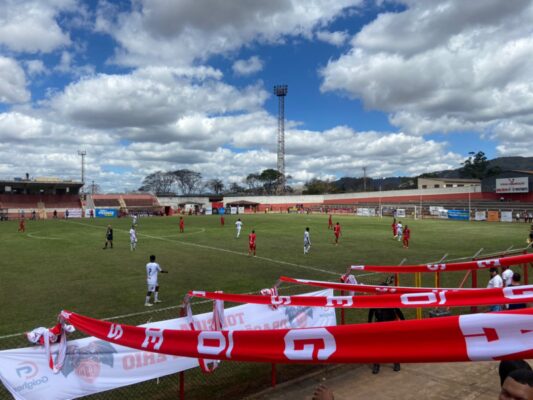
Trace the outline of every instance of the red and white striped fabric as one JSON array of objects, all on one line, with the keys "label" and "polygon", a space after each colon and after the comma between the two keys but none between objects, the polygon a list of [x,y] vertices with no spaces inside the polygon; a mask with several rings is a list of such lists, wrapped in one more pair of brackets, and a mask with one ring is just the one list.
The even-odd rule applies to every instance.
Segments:
[{"label": "red and white striped fabric", "polygon": [[446,362],[533,358],[533,308],[499,313],[481,314],[414,320],[314,328],[249,331],[199,331],[162,329],[130,326],[98,320],[67,311],[61,313],[62,318],[81,331],[104,340],[141,350],[186,357],[274,363],[369,363],[402,362]]},{"label": "red and white striped fabric", "polygon": [[427,292],[421,292],[397,294],[387,294],[372,296],[275,296],[269,297],[265,296],[234,294],[198,291],[190,291],[188,296],[239,303],[246,303],[272,305],[316,307],[353,308],[418,308],[475,306],[533,302],[533,285],[525,285],[500,288],[469,290],[455,290],[437,289]]},{"label": "red and white striped fabric", "polygon": [[285,282],[332,289],[365,293],[383,294],[388,293],[411,293],[430,292],[434,290],[444,290],[465,291],[480,290],[480,288],[438,288],[438,289],[427,287],[410,287],[392,286],[370,285],[343,283],[302,279],[281,276],[278,280]]},{"label": "red and white striped fabric", "polygon": [[[217,300],[213,302],[213,316],[211,322],[211,330],[216,331],[220,331],[224,329],[224,301]],[[201,370],[205,373],[212,373],[218,366],[220,362],[219,360],[213,360],[209,359],[199,358],[198,360]],[[194,319],[190,303],[187,300],[186,304],[187,318],[189,326],[192,331],[196,330],[194,324]]]},{"label": "red and white striped fabric", "polygon": [[350,269],[358,271],[366,271],[392,273],[405,273],[426,272],[449,271],[459,271],[484,269],[488,269],[492,267],[508,266],[531,263],[533,262],[533,253],[523,255],[489,259],[456,263],[444,263],[417,265],[395,265],[397,266],[385,265],[380,266],[374,265],[352,265]]}]

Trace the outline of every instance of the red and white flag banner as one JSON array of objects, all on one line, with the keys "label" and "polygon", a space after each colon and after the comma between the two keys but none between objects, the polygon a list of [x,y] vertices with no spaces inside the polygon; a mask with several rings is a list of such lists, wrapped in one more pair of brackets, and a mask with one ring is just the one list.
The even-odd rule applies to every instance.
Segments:
[{"label": "red and white flag banner", "polygon": [[383,294],[388,293],[395,293],[399,294],[404,293],[411,293],[430,292],[436,290],[472,291],[479,290],[484,290],[480,288],[444,288],[416,287],[387,286],[381,285],[372,285],[354,284],[312,280],[293,278],[282,276],[278,280],[285,282],[311,286],[347,291],[351,291],[365,293]]},{"label": "red and white flag banner", "polygon": [[199,291],[190,291],[188,296],[239,303],[245,303],[273,305],[317,307],[352,308],[418,308],[475,306],[533,302],[533,285],[525,285],[523,286],[512,286],[501,288],[469,290],[456,290],[436,289],[428,292],[378,295],[370,296],[266,296],[235,294]]},{"label": "red and white flag banner", "polygon": [[352,270],[392,273],[405,273],[426,272],[449,271],[460,271],[484,269],[488,269],[493,267],[508,266],[530,263],[533,263],[533,253],[516,256],[506,257],[455,263],[443,263],[416,265],[403,265],[399,266],[387,265],[351,265]]},{"label": "red and white flag banner", "polygon": [[192,331],[136,327],[98,320],[67,311],[60,313],[64,319],[81,331],[107,341],[136,349],[179,356],[227,360],[278,363],[338,363],[403,362],[452,362],[456,361],[533,358],[533,308],[508,312],[447,317],[418,320],[399,321],[315,328],[266,330],[260,331]]}]

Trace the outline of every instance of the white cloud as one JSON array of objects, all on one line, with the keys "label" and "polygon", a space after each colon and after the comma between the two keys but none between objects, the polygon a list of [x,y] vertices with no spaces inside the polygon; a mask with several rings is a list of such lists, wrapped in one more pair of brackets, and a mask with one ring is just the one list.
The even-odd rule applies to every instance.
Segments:
[{"label": "white cloud", "polygon": [[[104,128],[147,127],[166,125],[189,113],[223,113],[257,109],[263,104],[268,95],[263,89],[257,86],[251,86],[240,90],[214,79],[201,79],[205,77],[218,76],[216,71],[203,68],[196,74],[189,69],[180,69],[157,67],[138,70],[128,75],[112,75],[100,74],[94,77],[89,77],[68,85],[63,92],[51,99],[51,105],[60,114],[84,126]],[[200,77],[200,81],[188,78],[192,75]]]},{"label": "white cloud", "polygon": [[47,72],[46,66],[44,65],[43,61],[38,59],[33,59],[35,60],[29,60],[24,63],[26,67],[27,72],[29,76],[34,76],[44,74]]},{"label": "white cloud", "polygon": [[169,7],[167,0],[138,1],[131,12],[121,13],[109,3],[104,3],[105,11],[99,11],[96,24],[97,28],[111,34],[122,47],[116,54],[115,61],[121,64],[133,66],[151,64],[187,65],[196,60],[204,60],[215,54],[226,54],[253,42],[268,43],[280,42],[291,36],[311,38],[314,28],[324,26],[342,13],[347,7],[361,5],[363,0],[309,0],[304,2],[296,0],[277,0],[250,2],[246,0],[236,0],[229,2],[214,2],[210,0],[183,0]]},{"label": "white cloud", "polygon": [[28,101],[30,98],[30,93],[26,87],[26,79],[24,71],[17,62],[16,60],[10,58],[4,57],[0,55],[0,103],[20,103]]},{"label": "white cloud", "polygon": [[233,64],[232,68],[235,74],[243,76],[251,75],[260,71],[263,69],[263,61],[257,56],[253,56],[246,60],[238,60]]},{"label": "white cloud", "polygon": [[459,0],[434,1],[405,0],[406,11],[383,14],[362,29],[352,40],[352,48],[337,60],[331,60],[321,72],[323,79],[321,91],[339,91],[362,100],[367,108],[389,112],[391,122],[409,134],[421,135],[434,132],[471,131],[490,132],[494,125],[522,121],[533,112],[533,79],[530,73],[533,68],[533,39],[529,22],[533,17],[533,3],[528,0],[509,2],[490,0],[482,2],[467,2]]},{"label": "white cloud", "polygon": [[343,46],[349,38],[349,34],[345,31],[340,31],[330,32],[325,30],[316,32],[316,36],[318,40],[325,42],[338,47]]},{"label": "white cloud", "polygon": [[47,53],[70,44],[70,39],[68,33],[63,32],[57,21],[58,16],[62,12],[74,12],[77,8],[77,2],[74,0],[54,0],[44,1],[36,0],[30,1],[0,0],[0,44],[4,45],[11,50],[18,52],[26,52],[33,53],[40,52]]}]

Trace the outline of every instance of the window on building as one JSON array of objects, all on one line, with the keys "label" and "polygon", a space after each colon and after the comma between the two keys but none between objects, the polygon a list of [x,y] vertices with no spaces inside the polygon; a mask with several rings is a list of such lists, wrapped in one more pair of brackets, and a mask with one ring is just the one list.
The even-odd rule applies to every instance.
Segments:
[{"label": "window on building", "polygon": [[434,188],[438,188],[441,186],[439,184],[435,184],[434,187]]},{"label": "window on building", "polygon": [[422,185],[422,189],[427,189],[427,185]]}]

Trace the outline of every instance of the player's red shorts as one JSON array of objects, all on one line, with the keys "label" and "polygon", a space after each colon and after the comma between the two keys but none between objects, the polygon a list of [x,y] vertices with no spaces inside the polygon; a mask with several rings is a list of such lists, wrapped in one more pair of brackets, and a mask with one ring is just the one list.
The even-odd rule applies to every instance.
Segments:
[{"label": "player's red shorts", "polygon": [[256,244],[254,243],[249,243],[249,249],[252,250],[256,250]]}]

